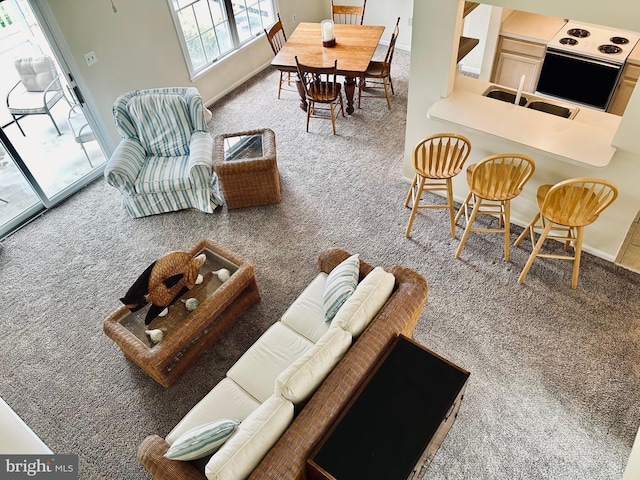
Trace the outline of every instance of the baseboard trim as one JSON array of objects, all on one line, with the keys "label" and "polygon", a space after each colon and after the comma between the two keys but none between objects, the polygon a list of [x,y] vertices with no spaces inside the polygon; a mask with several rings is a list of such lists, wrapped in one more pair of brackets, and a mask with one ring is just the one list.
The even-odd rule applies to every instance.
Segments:
[{"label": "baseboard trim", "polygon": [[261,72],[265,69],[271,66],[271,62],[269,61],[264,64],[258,67],[246,75],[239,79],[231,85],[213,97],[205,101],[204,102],[208,109],[212,105],[217,101],[228,94],[235,89]]}]

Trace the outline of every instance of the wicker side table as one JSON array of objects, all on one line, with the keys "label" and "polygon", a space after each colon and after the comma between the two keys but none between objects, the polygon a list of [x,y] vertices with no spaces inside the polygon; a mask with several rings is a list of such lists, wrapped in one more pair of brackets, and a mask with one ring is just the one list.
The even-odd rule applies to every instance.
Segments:
[{"label": "wicker side table", "polygon": [[215,139],[214,158],[214,167],[219,179],[222,191],[229,209],[278,203],[281,198],[279,175],[276,158],[275,133],[269,129],[261,129],[242,132],[218,135]]}]

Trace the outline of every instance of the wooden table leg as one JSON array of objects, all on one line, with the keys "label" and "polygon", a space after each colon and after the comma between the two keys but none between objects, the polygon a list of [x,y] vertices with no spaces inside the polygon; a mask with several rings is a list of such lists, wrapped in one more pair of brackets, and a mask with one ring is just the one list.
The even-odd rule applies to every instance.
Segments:
[{"label": "wooden table leg", "polygon": [[346,76],[344,81],[345,97],[346,95],[347,106],[346,111],[350,116],[354,111],[353,103],[356,83],[355,77]]}]

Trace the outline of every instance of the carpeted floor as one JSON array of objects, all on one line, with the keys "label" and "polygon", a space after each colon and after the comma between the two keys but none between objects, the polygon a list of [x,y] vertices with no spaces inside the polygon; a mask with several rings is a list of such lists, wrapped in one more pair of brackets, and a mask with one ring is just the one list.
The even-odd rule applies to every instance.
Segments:
[{"label": "carpeted floor", "polygon": [[[425,477],[431,479],[620,479],[639,422],[640,392],[640,277],[588,254],[583,256],[579,289],[570,289],[570,262],[537,260],[523,285],[515,283],[530,250],[528,243],[513,249],[510,263],[502,260],[502,236],[472,234],[460,260],[453,259],[458,240],[449,237],[448,218],[444,212],[419,213],[409,240],[402,235],[410,212],[402,206],[409,185],[401,180],[409,55],[397,50],[394,62],[395,95],[389,112],[383,100],[367,100],[354,116],[337,119],[338,136],[331,135],[330,121],[313,120],[309,134],[304,131],[304,116],[295,93],[284,93],[281,101],[276,99],[277,73],[268,69],[213,106],[212,134],[267,127],[275,130],[283,200],[277,205],[231,210],[221,208],[213,214],[185,211],[133,220],[120,209],[119,192],[99,180],[7,239],[0,254],[3,307],[0,316],[0,394],[56,453],[79,454],[81,479],[149,479],[134,457],[138,445],[151,432],[165,436],[180,418],[219,381],[235,360],[285,309],[315,275],[317,253],[327,247],[340,246],[377,265],[405,264],[421,273],[429,282],[429,297],[414,336],[424,345],[472,372],[460,414]],[[262,299],[170,389],[163,389],[123,356],[118,347],[102,333],[102,320],[119,305],[118,299],[148,264],[167,251],[188,248],[200,237],[210,237],[254,261]],[[514,227],[513,241],[521,229]]]}]

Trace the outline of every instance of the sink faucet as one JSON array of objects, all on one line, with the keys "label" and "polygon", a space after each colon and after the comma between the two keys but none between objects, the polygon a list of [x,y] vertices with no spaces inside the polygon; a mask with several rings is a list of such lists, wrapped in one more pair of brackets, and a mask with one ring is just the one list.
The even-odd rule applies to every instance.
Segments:
[{"label": "sink faucet", "polygon": [[519,85],[516,96],[514,102],[515,105],[519,105],[522,92],[524,85],[525,79],[525,75],[523,74],[520,79]]}]

